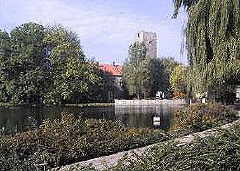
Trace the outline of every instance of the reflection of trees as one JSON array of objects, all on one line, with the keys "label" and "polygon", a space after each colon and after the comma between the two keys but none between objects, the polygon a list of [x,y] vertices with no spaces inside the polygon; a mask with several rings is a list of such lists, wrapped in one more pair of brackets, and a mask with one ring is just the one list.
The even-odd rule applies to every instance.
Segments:
[{"label": "reflection of trees", "polygon": [[25,128],[25,130],[29,130],[37,128],[38,126],[36,119],[35,120],[32,116],[28,116],[25,120],[24,124],[23,124]]},{"label": "reflection of trees", "polygon": [[149,128],[153,127],[153,116],[160,116],[161,118],[161,124],[160,128],[164,128],[164,129],[169,127],[171,114],[171,108],[173,108],[169,105],[160,105],[156,106],[137,106],[133,107],[125,106],[115,106],[115,113],[116,119],[121,121],[126,125],[130,127],[144,128],[148,127]]},{"label": "reflection of trees", "polygon": [[81,116],[85,118],[91,118],[113,120],[120,120],[124,124],[130,127],[142,128],[145,127],[153,127],[153,122],[152,120],[154,115],[160,115],[161,119],[161,127],[168,127],[170,120],[169,110],[171,110],[171,106],[163,105],[164,106],[138,107],[133,108],[125,107],[90,107],[86,108],[72,107],[25,107],[3,108],[0,108],[0,134],[13,134],[31,129],[37,128],[41,124],[43,120],[50,119],[50,120],[61,117],[61,113],[71,113],[77,116]]},{"label": "reflection of trees", "polygon": [[0,108],[0,133],[3,134],[16,134],[14,133],[25,131],[36,128],[40,125],[42,121],[49,118],[50,119],[56,118],[59,113],[61,113],[61,108],[49,107],[50,108],[38,107],[29,107],[23,106],[25,107],[2,108]]},{"label": "reflection of trees", "polygon": [[9,118],[6,117],[1,115],[0,122],[0,135],[12,134],[13,132],[13,134],[17,132],[18,130],[18,124],[16,124],[16,120],[12,120],[11,117]]},{"label": "reflection of trees", "polygon": [[76,116],[81,116],[87,118],[97,118],[115,120],[114,109],[114,107],[91,107],[87,108],[71,107],[63,107],[57,106],[45,107],[41,106],[35,107],[26,106],[24,107],[4,108],[0,108],[0,135],[3,134],[15,134],[15,133],[37,128],[42,122],[44,120],[48,119],[52,120],[58,118],[60,118],[62,113],[70,113],[75,115]]}]

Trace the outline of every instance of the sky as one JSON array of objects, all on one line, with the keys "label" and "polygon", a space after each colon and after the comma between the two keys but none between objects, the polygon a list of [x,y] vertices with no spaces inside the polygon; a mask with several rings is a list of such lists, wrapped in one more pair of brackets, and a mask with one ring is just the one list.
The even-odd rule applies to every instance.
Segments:
[{"label": "sky", "polygon": [[60,24],[78,34],[81,41],[81,44],[86,56],[102,63],[110,63],[115,62],[122,65],[128,56],[128,50],[129,46],[134,40],[136,33],[140,31],[156,32],[158,37],[158,57],[174,57],[178,62],[187,63],[186,53],[180,53],[184,36],[183,31],[184,26],[186,23],[187,17],[183,9],[177,19],[172,19],[173,9],[173,0],[0,0],[0,29],[9,32],[15,27],[28,22],[35,22],[44,25],[44,26]]}]

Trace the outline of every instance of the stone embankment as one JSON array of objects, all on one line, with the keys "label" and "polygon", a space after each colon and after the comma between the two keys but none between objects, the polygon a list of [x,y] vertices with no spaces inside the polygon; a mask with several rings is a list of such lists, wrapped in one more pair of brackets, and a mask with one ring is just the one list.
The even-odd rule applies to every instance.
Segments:
[{"label": "stone embankment", "polygon": [[158,99],[154,100],[115,100],[115,106],[150,106],[164,104],[174,105],[178,105],[185,104],[186,103],[185,99],[169,100],[165,99],[161,100],[157,100]]}]

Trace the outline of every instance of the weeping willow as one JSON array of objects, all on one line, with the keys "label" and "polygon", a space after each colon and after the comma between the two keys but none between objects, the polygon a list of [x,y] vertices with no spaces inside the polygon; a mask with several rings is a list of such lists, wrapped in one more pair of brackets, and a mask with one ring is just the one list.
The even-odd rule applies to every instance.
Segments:
[{"label": "weeping willow", "polygon": [[221,90],[240,84],[240,0],[174,0],[175,10],[174,17],[178,16],[179,9],[183,7],[187,10],[188,16],[188,20],[186,28],[186,46],[188,53],[188,59],[190,67],[189,82],[194,93],[199,93],[211,90]]}]

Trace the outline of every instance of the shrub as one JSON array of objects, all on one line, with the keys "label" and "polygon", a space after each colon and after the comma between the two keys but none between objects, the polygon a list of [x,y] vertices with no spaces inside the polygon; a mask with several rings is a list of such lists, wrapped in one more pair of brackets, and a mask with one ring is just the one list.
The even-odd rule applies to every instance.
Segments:
[{"label": "shrub", "polygon": [[185,93],[177,91],[174,91],[173,94],[173,98],[176,99],[183,99],[187,97],[187,95]]},{"label": "shrub", "polygon": [[14,136],[3,136],[0,140],[0,169],[5,170],[28,170],[47,169],[72,163],[85,160],[92,158],[110,154],[129,149],[147,145],[167,138],[164,133],[158,130],[146,129],[138,129],[126,128],[121,124],[116,122],[103,120],[96,120],[92,119],[84,120],[80,118],[75,118],[73,115],[63,114],[61,119],[58,119],[53,121],[47,120],[38,129],[26,132],[20,133]]},{"label": "shrub", "polygon": [[230,122],[236,119],[237,119],[236,114],[237,113],[228,107],[215,103],[201,104],[203,103],[196,103],[198,104],[193,104],[184,108],[179,109],[174,115],[174,122],[172,128],[173,129],[189,129],[195,131],[200,131],[217,126],[223,124]]},{"label": "shrub", "polygon": [[126,158],[119,162],[117,166],[110,169],[113,170],[135,171],[142,170],[165,170],[163,171],[172,170],[217,170],[215,171],[222,170],[222,171],[229,170],[239,170],[240,166],[240,124],[226,130],[219,130],[218,134],[213,136],[202,138],[198,138],[194,141],[189,144],[177,145],[176,142],[163,143],[156,145],[144,154],[145,155],[140,156],[136,154],[134,158]]}]

